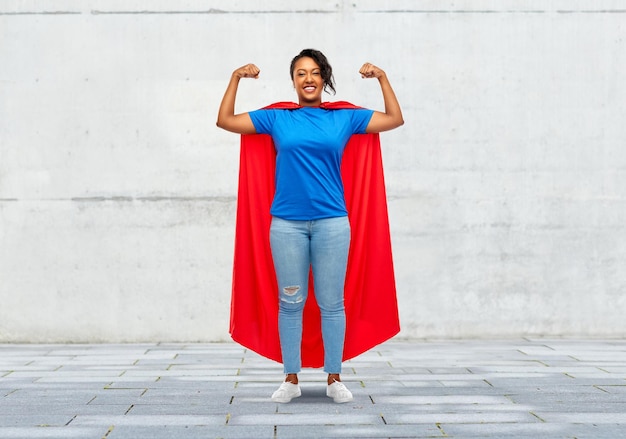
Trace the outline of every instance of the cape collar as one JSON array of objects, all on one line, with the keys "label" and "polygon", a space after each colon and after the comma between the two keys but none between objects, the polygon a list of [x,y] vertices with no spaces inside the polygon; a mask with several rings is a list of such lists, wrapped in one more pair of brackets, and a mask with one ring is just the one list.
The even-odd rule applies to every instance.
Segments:
[{"label": "cape collar", "polygon": [[[318,107],[329,110],[338,109],[356,109],[363,108],[346,101],[338,101],[334,102],[324,102]],[[282,101],[284,102],[277,102],[262,108],[265,109],[298,109],[303,107],[298,104],[294,102]]]}]

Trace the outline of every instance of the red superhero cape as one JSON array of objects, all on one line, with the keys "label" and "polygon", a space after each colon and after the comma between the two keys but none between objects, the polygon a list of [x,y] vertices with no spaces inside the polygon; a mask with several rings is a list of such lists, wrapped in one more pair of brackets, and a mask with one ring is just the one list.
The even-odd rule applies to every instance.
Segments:
[{"label": "red superhero cape", "polygon": [[[341,170],[351,229],[351,238],[345,286],[346,331],[343,360],[350,359],[393,337],[400,331],[380,144],[378,134],[353,135],[344,151]],[[272,360],[282,362],[278,328],[278,290],[269,242],[270,208],[274,194],[275,162],[275,149],[270,135],[241,135],[241,147],[230,326],[230,333],[234,341]],[[309,282],[309,295],[303,312],[302,365],[306,367],[323,367],[323,349],[320,312],[314,296],[314,282]],[[321,104],[326,109],[359,108],[346,102]],[[289,109],[297,111],[298,104],[281,102],[265,108]]]}]

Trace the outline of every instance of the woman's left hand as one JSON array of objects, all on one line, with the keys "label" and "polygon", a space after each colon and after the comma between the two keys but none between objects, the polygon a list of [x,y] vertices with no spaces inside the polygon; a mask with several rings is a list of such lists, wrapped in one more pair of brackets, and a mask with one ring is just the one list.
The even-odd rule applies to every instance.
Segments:
[{"label": "woman's left hand", "polygon": [[365,63],[358,72],[360,73],[362,78],[379,78],[385,75],[385,72],[381,69],[374,65],[370,63]]}]

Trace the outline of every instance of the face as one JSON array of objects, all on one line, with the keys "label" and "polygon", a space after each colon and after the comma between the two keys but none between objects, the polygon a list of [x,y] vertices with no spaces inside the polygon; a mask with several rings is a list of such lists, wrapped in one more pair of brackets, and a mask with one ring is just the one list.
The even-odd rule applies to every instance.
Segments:
[{"label": "face", "polygon": [[304,57],[296,61],[293,72],[293,82],[299,100],[299,104],[303,106],[315,106],[321,104],[322,98],[321,98],[324,86],[324,82],[318,64],[312,58]]}]

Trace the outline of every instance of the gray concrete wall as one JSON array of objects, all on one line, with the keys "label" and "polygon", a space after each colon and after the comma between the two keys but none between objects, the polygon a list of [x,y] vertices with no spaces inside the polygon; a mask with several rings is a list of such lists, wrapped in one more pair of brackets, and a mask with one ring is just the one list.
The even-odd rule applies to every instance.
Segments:
[{"label": "gray concrete wall", "polygon": [[495,337],[525,334],[626,335],[626,122],[626,10],[619,0],[516,1],[510,0],[423,1],[325,0],[288,1],[6,0],[0,3],[0,341],[214,341],[227,339],[238,160],[238,137],[215,128],[217,108],[232,69],[250,61],[262,68],[261,79],[241,82],[238,110],[254,109],[273,101],[296,99],[288,76],[288,61],[303,47],[323,49],[335,67],[338,94],[328,100],[348,100],[377,110],[383,107],[377,82],[361,80],[357,71],[368,60],[386,69],[403,107],[406,125],[382,136],[403,337]]}]

